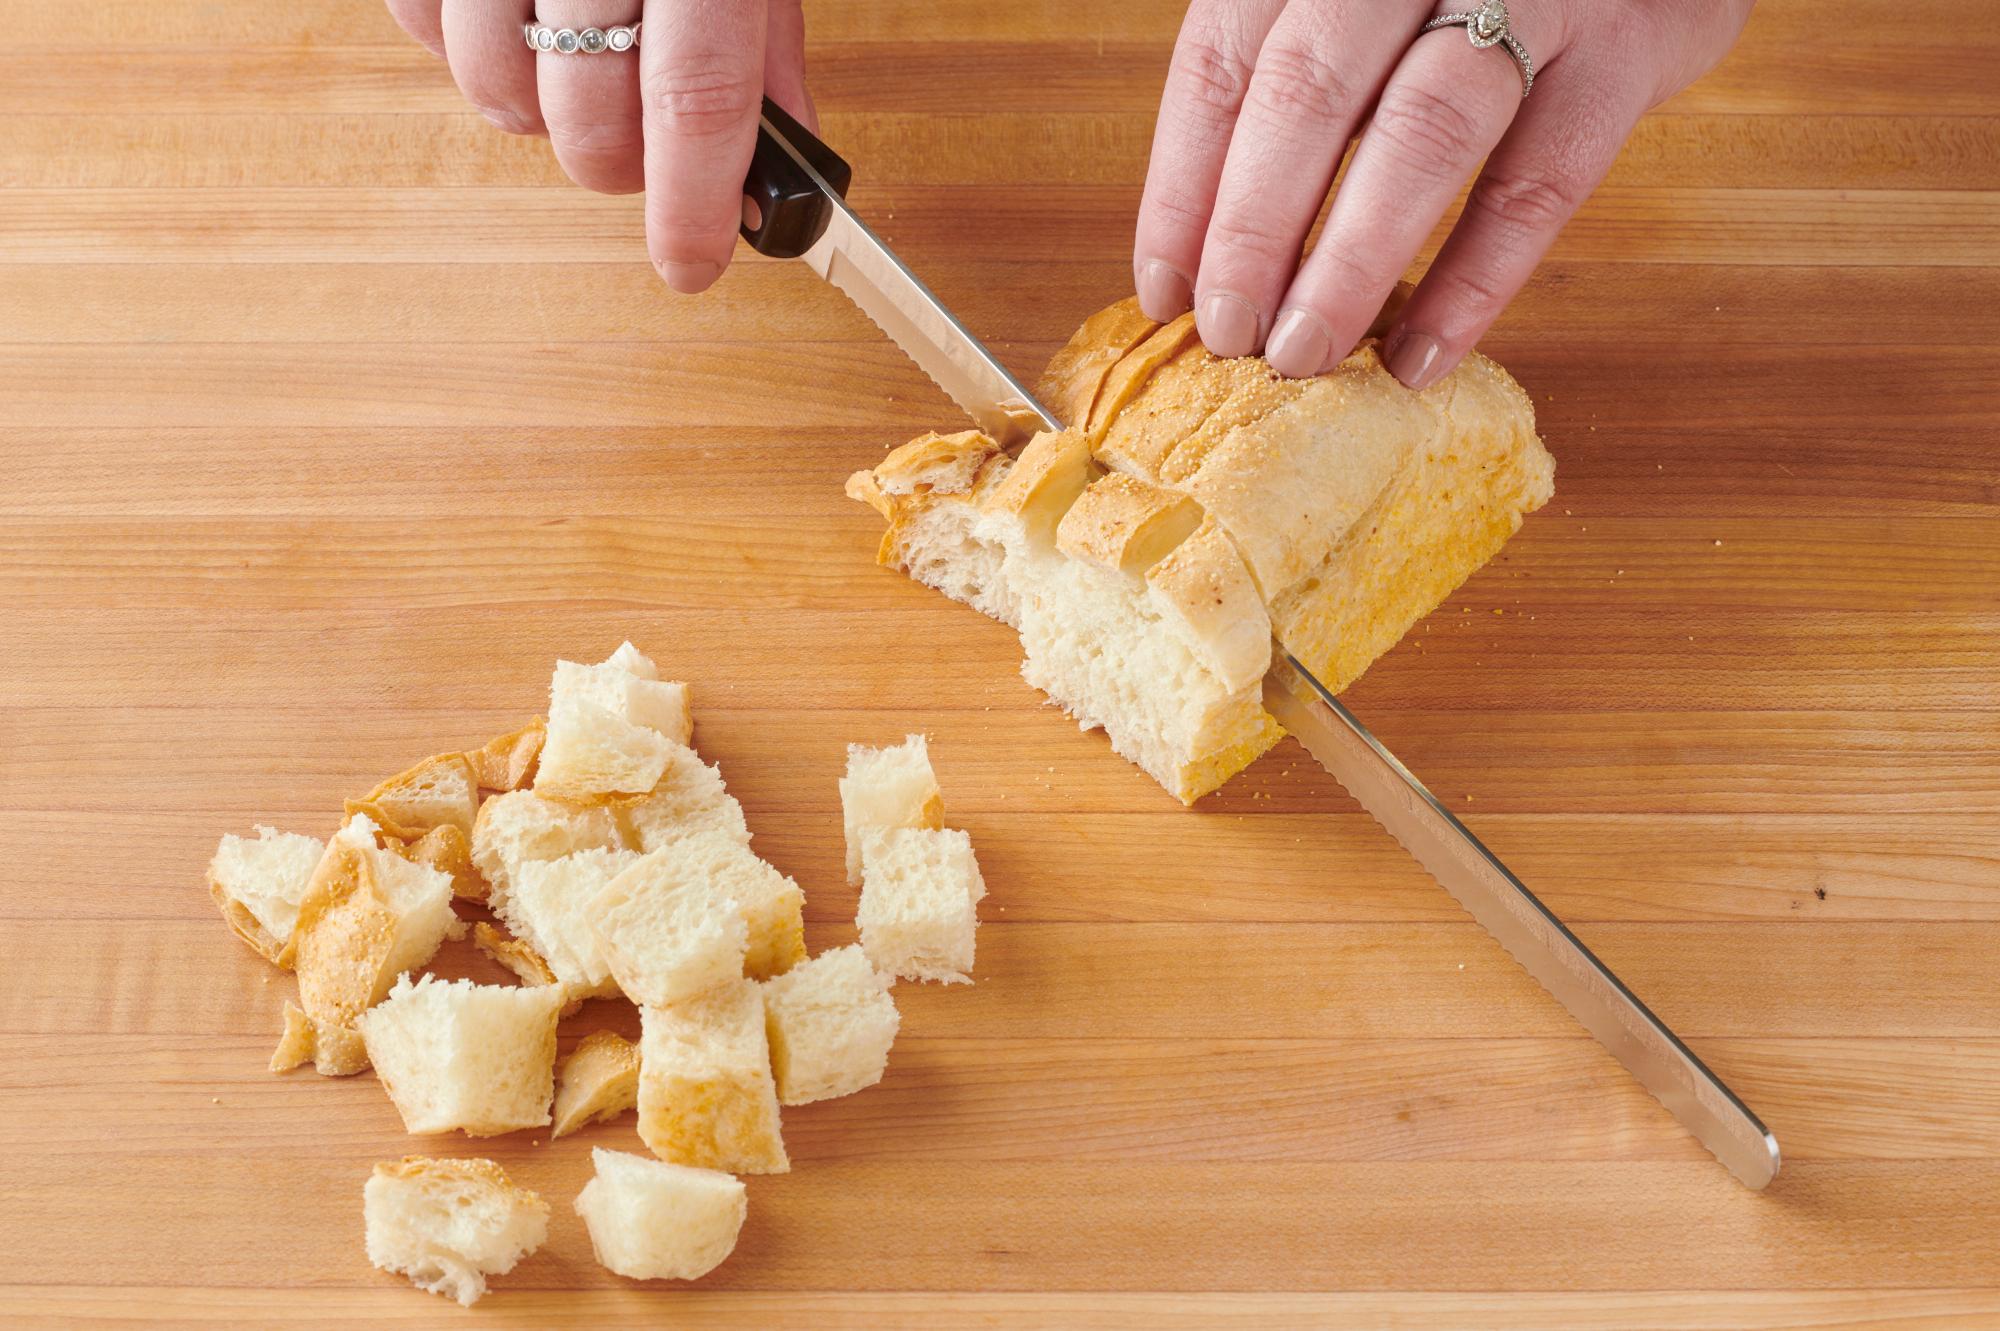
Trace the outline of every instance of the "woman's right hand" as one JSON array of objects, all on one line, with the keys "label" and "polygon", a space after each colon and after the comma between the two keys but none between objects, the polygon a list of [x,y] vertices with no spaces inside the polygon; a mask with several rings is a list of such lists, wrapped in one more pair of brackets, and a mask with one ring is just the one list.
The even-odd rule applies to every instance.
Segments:
[{"label": "woman's right hand", "polygon": [[[510,133],[547,136],[563,169],[577,184],[605,193],[646,192],[646,241],[652,262],[671,289],[699,293],[715,282],[732,257],[742,217],[742,190],[756,139],[761,100],[766,94],[815,133],[818,121],[804,83],[802,0],[642,0],[587,0],[386,0],[400,26],[447,63],[462,93],[489,121]],[[523,27],[532,22],[579,31],[637,24],[644,23],[634,50],[568,54],[529,49]]]}]

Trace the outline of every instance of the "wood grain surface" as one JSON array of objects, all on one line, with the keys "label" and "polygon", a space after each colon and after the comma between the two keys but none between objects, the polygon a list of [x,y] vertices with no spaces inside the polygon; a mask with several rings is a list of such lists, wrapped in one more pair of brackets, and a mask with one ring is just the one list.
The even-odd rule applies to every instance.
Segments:
[{"label": "wood grain surface", "polygon": [[[953,409],[868,323],[798,266],[747,259],[699,301],[664,292],[644,261],[639,203],[568,187],[543,144],[493,132],[372,0],[0,2],[0,761],[0,1321],[12,1325],[472,1325],[1664,1328],[2000,1326],[2000,83],[2000,17],[1960,0],[1765,0],[1730,61],[1653,116],[1486,346],[1529,387],[1559,467],[1555,502],[1352,691],[1351,703],[1773,1126],[1787,1166],[1768,1193],[1742,1191],[1290,743],[1188,813],[1022,684],[1012,634],[871,564],[878,520],[840,495],[843,476]],[[761,851],[805,885],[814,948],[852,938],[835,784],[846,744],[929,730],[953,821],[972,830],[991,885],[973,988],[899,988],[905,1024],[881,1087],[786,1114],[793,1174],[755,1180],[740,1250],[699,1287],[636,1286],[599,1270],[570,1207],[594,1144],[637,1147],[629,1118],[567,1139],[409,1140],[375,1081],[264,1072],[291,986],[224,929],[201,883],[216,836],[261,822],[324,835],[342,801],[426,752],[476,742],[537,711],[553,658],[596,659],[629,635],[698,689],[698,742],[743,799]],[[810,57],[828,136],[857,163],[856,202],[1019,371],[1033,371],[1081,316],[1127,289],[1130,224],[1178,5],[1120,0],[815,0]],[[358,1203],[369,1164],[414,1150],[492,1155],[554,1203],[552,1239],[469,1316],[366,1264]],[[595,1003],[564,1037],[631,1018]],[[488,975],[466,947],[439,967]]]}]

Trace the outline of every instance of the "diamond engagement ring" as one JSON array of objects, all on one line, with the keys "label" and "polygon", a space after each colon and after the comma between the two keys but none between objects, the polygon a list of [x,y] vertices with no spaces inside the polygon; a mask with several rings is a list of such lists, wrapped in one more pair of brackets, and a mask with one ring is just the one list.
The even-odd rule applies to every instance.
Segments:
[{"label": "diamond engagement ring", "polygon": [[1526,97],[1532,88],[1535,75],[1534,63],[1528,52],[1512,34],[1505,0],[1484,0],[1477,7],[1467,12],[1445,14],[1430,21],[1422,27],[1424,32],[1449,26],[1463,26],[1473,47],[1478,48],[1502,45],[1518,64],[1522,80],[1522,97]]},{"label": "diamond engagement ring", "polygon": [[536,22],[524,24],[525,43],[535,51],[563,54],[583,54],[592,55],[607,52],[619,53],[635,49],[639,43],[641,23],[606,28],[590,27],[582,29],[556,28]]}]

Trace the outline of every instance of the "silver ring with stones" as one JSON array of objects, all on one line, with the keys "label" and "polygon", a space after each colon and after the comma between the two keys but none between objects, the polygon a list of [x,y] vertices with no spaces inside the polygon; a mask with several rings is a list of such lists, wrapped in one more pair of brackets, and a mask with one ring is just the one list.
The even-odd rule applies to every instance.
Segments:
[{"label": "silver ring with stones", "polygon": [[566,55],[581,54],[621,53],[636,49],[639,43],[642,23],[605,28],[591,27],[581,29],[557,28],[537,22],[523,24],[526,43],[532,50]]},{"label": "silver ring with stones", "polygon": [[1423,32],[1450,26],[1463,26],[1473,47],[1480,49],[1500,45],[1516,60],[1522,79],[1522,97],[1526,97],[1532,89],[1535,76],[1534,62],[1524,47],[1512,34],[1505,0],[1485,0],[1468,12],[1446,14],[1433,19],[1424,25]]}]

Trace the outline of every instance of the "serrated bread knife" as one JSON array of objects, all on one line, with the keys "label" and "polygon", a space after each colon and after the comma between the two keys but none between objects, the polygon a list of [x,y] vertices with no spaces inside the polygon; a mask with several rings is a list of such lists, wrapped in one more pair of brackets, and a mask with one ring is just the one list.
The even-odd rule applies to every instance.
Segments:
[{"label": "serrated bread knife", "polygon": [[[1759,1119],[1279,641],[1274,648],[1277,663],[1263,683],[1264,706],[1361,805],[1558,1001],[1653,1094],[1748,1188],[1762,1189],[1779,1173],[1780,1146]],[[745,187],[745,239],[766,255],[799,259],[845,293],[995,441],[1009,446],[1062,427],[844,203],[851,174],[846,163],[767,99],[755,159]]]}]

